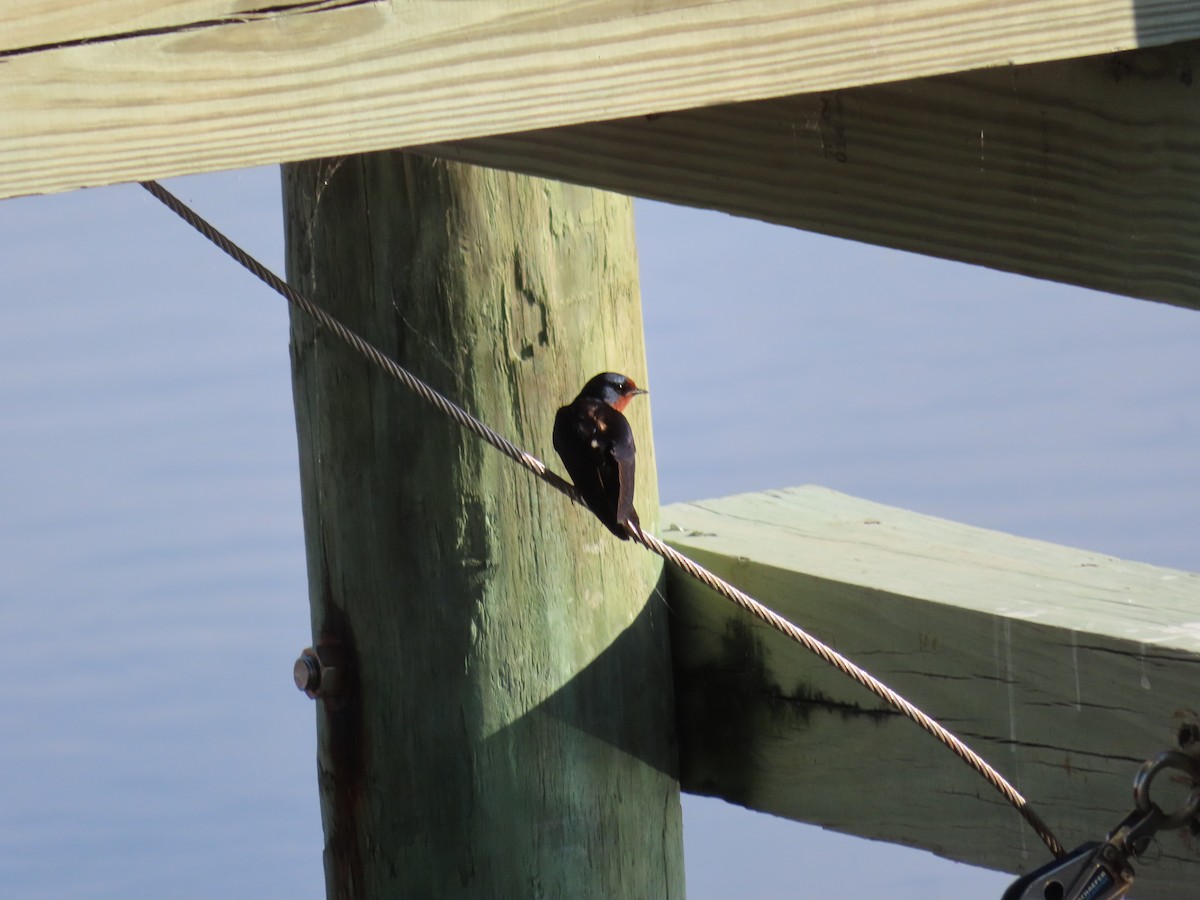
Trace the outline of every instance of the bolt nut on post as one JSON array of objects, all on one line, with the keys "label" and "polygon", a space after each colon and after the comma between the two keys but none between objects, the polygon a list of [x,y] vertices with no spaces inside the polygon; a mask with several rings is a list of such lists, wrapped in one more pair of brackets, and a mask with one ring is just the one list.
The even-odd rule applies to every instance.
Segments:
[{"label": "bolt nut on post", "polygon": [[321,698],[329,709],[339,709],[345,702],[345,660],[339,646],[328,642],[319,642],[316,648],[305,648],[294,664],[293,674],[296,687],[312,699]]}]

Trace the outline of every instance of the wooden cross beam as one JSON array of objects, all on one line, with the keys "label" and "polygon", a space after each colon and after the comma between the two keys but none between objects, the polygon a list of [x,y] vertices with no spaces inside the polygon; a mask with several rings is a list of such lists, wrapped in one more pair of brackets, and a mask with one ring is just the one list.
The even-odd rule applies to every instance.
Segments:
[{"label": "wooden cross beam", "polygon": [[1193,261],[1200,249],[1197,175],[1196,48],[1185,43],[1157,53],[1111,54],[1200,38],[1200,16],[1191,0],[998,0],[994,2],[862,0],[833,4],[767,0],[560,3],[549,0],[291,0],[270,4],[247,0],[106,0],[10,0],[0,27],[0,197],[401,147],[699,206],[1157,300],[1200,307]]},{"label": "wooden cross beam", "polygon": [[[1141,762],[1175,746],[1181,726],[1200,724],[1200,619],[1196,611],[1200,574],[1169,570],[961,525],[809,486],[664,507],[661,519],[664,539],[863,665],[970,743],[1015,784],[1068,848],[1102,837],[1133,809],[1132,779]],[[684,789],[865,837],[916,846],[959,860],[1008,871],[1029,870],[1051,857],[1013,808],[962,762],[865,690],[702,587],[668,569]],[[1187,830],[1160,833],[1157,850],[1136,866],[1139,897],[1190,898],[1200,875],[1200,846]]]}]

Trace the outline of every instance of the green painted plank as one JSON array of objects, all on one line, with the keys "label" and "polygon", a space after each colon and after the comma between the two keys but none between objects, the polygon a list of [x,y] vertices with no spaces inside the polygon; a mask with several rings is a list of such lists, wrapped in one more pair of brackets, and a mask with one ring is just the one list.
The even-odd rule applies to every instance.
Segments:
[{"label": "green painted plank", "polygon": [[[1140,761],[1174,745],[1181,724],[1200,722],[1200,576],[961,525],[810,486],[671,506],[662,510],[663,538],[863,665],[971,743],[1020,789],[1067,846],[1100,837],[1131,809],[1131,780]],[[1015,872],[1049,859],[1035,835],[986,783],[933,740],[858,686],[710,593],[673,573],[669,576],[684,788],[765,811],[869,837],[924,847],[952,858]],[[1200,873],[1200,852],[1193,839],[1175,831],[1161,836],[1161,853],[1139,866],[1138,888],[1145,896],[1188,897]]]}]

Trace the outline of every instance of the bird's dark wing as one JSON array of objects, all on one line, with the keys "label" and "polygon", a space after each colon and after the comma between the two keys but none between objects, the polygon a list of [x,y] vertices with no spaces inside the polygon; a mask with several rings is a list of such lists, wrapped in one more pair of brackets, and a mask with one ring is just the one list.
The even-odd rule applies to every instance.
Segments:
[{"label": "bird's dark wing", "polygon": [[640,529],[640,523],[633,504],[635,476],[635,463],[636,449],[632,430],[624,416],[616,412],[614,416],[615,421],[610,425],[611,447],[610,452],[617,471],[618,485],[616,512],[616,521],[621,524],[631,523]]}]

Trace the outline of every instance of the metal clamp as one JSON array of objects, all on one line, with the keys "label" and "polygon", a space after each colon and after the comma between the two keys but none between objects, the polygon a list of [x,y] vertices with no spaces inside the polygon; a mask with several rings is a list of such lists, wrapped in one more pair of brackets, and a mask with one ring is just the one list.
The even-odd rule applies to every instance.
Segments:
[{"label": "metal clamp", "polygon": [[[1144,763],[1135,775],[1133,784],[1135,809],[1112,830],[1104,842],[1092,842],[1082,845],[1066,856],[1020,878],[1003,895],[1002,900],[1115,900],[1124,896],[1133,884],[1134,874],[1130,861],[1144,853],[1155,833],[1161,830],[1172,830],[1188,826],[1200,812],[1200,764],[1186,753],[1173,750],[1163,752]],[[1164,812],[1150,796],[1151,785],[1158,775],[1168,769],[1181,772],[1190,778],[1192,788],[1185,802],[1171,813]]]},{"label": "metal clamp", "polygon": [[[1200,765],[1190,756],[1180,751],[1170,750],[1161,753],[1144,763],[1134,777],[1134,796],[1137,809],[1146,814],[1154,808],[1163,816],[1158,828],[1162,830],[1172,830],[1184,827],[1200,812]],[[1174,813],[1166,814],[1150,797],[1150,786],[1156,776],[1165,769],[1173,769],[1187,775],[1193,786],[1186,801]]]}]

